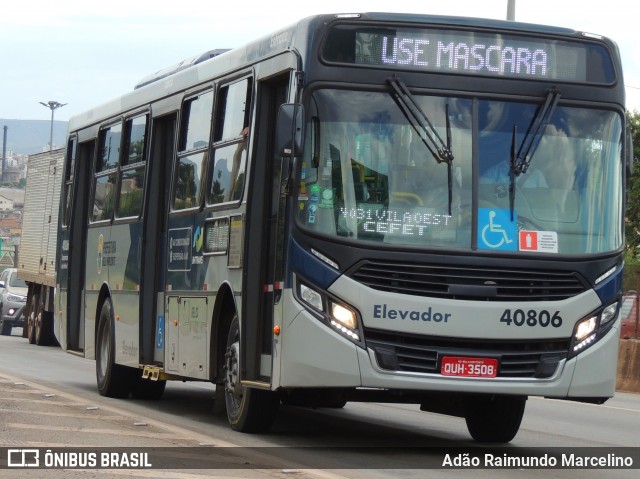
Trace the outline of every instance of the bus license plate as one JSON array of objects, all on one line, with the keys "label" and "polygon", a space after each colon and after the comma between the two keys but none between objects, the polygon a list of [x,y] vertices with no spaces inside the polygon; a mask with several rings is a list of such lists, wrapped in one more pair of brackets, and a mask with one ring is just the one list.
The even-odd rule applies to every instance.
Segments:
[{"label": "bus license plate", "polygon": [[470,377],[487,378],[492,378],[497,376],[498,368],[498,360],[491,358],[446,357],[443,357],[441,367],[441,374],[445,376]]}]

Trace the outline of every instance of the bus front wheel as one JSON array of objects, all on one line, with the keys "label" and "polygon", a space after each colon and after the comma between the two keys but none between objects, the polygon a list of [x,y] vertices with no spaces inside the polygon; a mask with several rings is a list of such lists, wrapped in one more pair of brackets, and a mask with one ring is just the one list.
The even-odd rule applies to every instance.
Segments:
[{"label": "bus front wheel", "polygon": [[225,403],[228,421],[233,429],[241,432],[254,433],[265,432],[269,430],[276,416],[279,404],[279,399],[275,392],[265,390],[243,387],[240,383],[239,365],[240,361],[240,336],[239,321],[236,315],[231,324],[226,343],[224,362],[224,377]]},{"label": "bus front wheel", "polygon": [[524,412],[527,398],[513,396],[474,396],[467,399],[465,417],[468,430],[475,441],[493,443],[507,443],[515,437],[520,427]]}]

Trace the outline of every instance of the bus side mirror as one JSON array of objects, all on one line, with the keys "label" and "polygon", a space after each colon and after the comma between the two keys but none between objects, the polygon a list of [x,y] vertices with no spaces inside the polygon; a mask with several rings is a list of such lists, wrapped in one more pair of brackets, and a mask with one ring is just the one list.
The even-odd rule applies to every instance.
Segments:
[{"label": "bus side mirror", "polygon": [[302,140],[303,126],[303,107],[299,104],[282,104],[278,112],[276,131],[276,151],[279,156],[293,158],[302,156],[303,150]]}]

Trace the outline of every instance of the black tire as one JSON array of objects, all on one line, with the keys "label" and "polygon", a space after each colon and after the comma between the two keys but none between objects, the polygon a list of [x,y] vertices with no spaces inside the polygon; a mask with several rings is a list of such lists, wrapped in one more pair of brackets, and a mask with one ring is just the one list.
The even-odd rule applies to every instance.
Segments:
[{"label": "black tire", "polygon": [[113,311],[111,301],[108,297],[104,301],[98,321],[98,325],[96,337],[96,375],[98,390],[101,396],[116,398],[127,398],[131,392],[137,370],[124,366],[115,364],[115,344],[113,316]]},{"label": "black tire", "polygon": [[[2,319],[0,319],[0,335],[2,335],[7,336],[11,334],[13,326],[12,323],[7,322]],[[1,308],[0,310],[0,315],[1,313]]]},{"label": "black tire", "polygon": [[339,401],[332,402],[328,402],[328,403],[323,406],[327,408],[337,409],[341,409],[345,407],[348,401],[344,400],[337,400]]},{"label": "black tire", "polygon": [[465,417],[468,430],[475,441],[489,443],[508,443],[515,437],[520,427],[524,412],[527,398],[512,396],[476,396],[467,399]]},{"label": "black tire", "polygon": [[236,315],[231,324],[227,339],[224,361],[224,375],[225,403],[228,421],[233,429],[241,432],[254,433],[267,432],[271,427],[276,417],[280,401],[276,393],[271,391],[242,387],[240,383],[239,368],[240,346],[240,338],[239,321]]},{"label": "black tire", "polygon": [[137,374],[133,382],[131,392],[132,397],[136,399],[147,400],[157,400],[161,399],[164,393],[166,385],[166,380],[154,380],[142,378],[142,371],[140,370]]},{"label": "black tire", "polygon": [[53,320],[52,313],[45,311],[41,306],[35,319],[35,344],[42,346],[48,346],[52,344],[54,336],[53,335]]},{"label": "black tire", "polygon": [[29,307],[29,313],[25,320],[25,326],[27,329],[27,336],[29,344],[36,344],[36,315],[39,314],[40,305],[39,302],[39,295],[35,292],[31,295],[31,299]]},{"label": "black tire", "polygon": [[53,324],[53,313],[45,311],[41,301],[41,295],[39,290],[33,292],[29,309],[29,313],[25,320],[25,326],[27,329],[27,337],[30,344],[35,344],[41,346],[48,346],[54,343]]}]

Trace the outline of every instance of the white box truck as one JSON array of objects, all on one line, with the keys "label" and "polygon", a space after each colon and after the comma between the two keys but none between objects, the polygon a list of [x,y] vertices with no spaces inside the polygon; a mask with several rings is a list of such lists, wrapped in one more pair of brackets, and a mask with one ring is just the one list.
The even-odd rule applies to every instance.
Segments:
[{"label": "white box truck", "polygon": [[53,326],[53,304],[56,281],[56,273],[55,269],[59,208],[63,173],[64,149],[62,148],[28,156],[27,173],[23,215],[23,225],[17,264],[17,276],[28,284],[28,295],[24,313],[25,317],[25,333],[31,344],[46,345],[54,343]]}]

